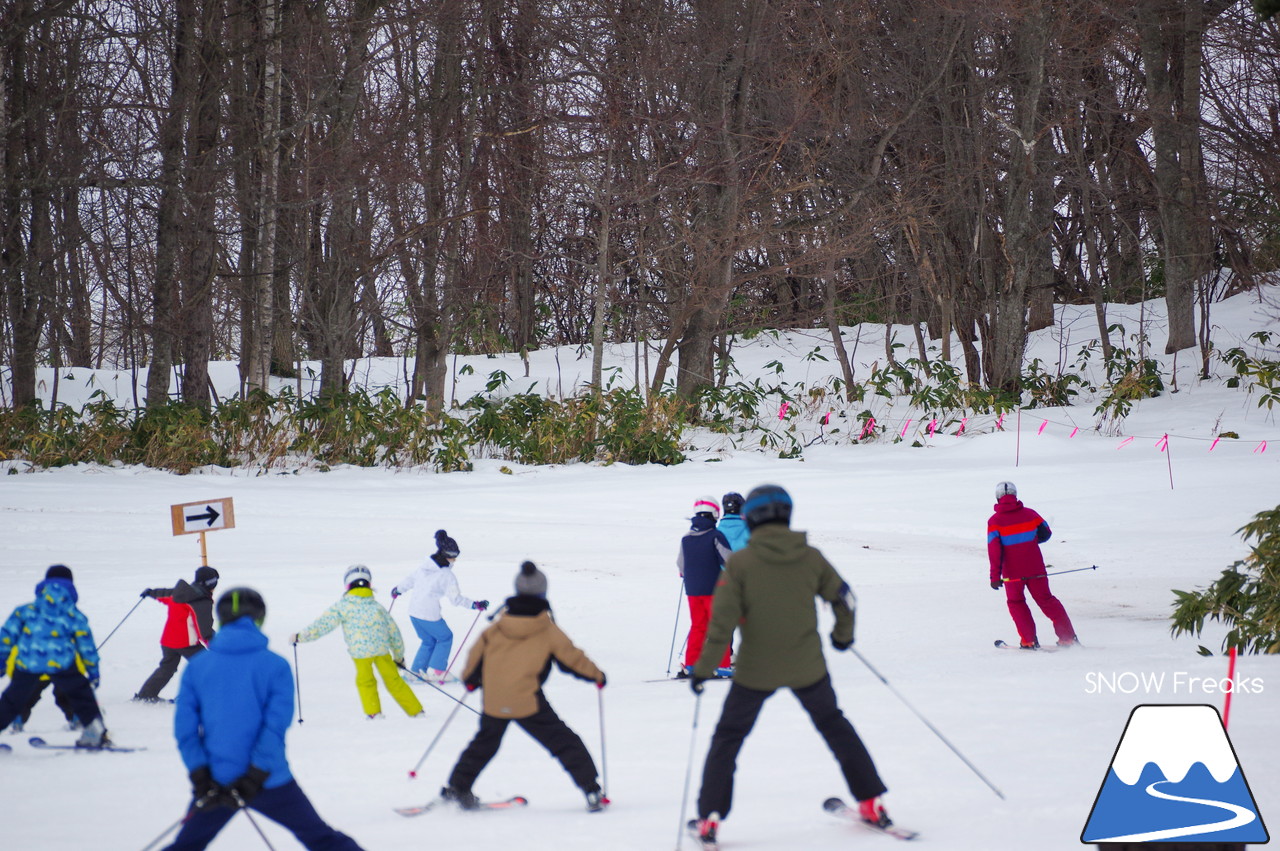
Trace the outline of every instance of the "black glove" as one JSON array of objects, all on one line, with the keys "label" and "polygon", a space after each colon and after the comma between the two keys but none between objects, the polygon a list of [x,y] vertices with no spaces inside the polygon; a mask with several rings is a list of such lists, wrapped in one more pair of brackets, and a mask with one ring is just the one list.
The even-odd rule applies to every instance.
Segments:
[{"label": "black glove", "polygon": [[690,687],[695,695],[701,695],[704,689],[704,685],[708,678],[700,677],[695,674],[691,674],[690,679]]},{"label": "black glove", "polygon": [[232,783],[228,789],[237,806],[245,806],[261,791],[263,784],[270,774],[266,770],[251,765],[246,773]]},{"label": "black glove", "polygon": [[140,598],[154,597],[154,589],[146,589],[140,593]]},{"label": "black glove", "polygon": [[852,646],[854,642],[852,638],[848,641],[841,641],[837,639],[833,632],[830,637],[830,641],[833,648],[838,651],[846,651]]},{"label": "black glove", "polygon": [[485,600],[479,600],[473,602],[473,609],[481,611],[485,611],[489,605],[489,601]]},{"label": "black glove", "polygon": [[993,590],[999,590],[1003,584],[1003,580],[999,579],[995,579],[991,581],[990,586]]},{"label": "black glove", "polygon": [[197,806],[203,806],[206,799],[211,800],[218,794],[220,787],[213,779],[208,765],[192,770],[189,774],[192,787],[193,799]]}]

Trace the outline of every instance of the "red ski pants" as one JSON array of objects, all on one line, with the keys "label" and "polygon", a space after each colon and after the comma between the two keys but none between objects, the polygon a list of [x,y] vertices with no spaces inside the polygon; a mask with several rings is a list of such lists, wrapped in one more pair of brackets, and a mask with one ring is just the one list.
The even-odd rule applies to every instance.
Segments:
[{"label": "red ski pants", "polygon": [[[685,654],[685,666],[692,666],[696,664],[701,655],[712,611],[713,595],[699,596],[687,596],[692,623],[689,633]],[[727,667],[731,665],[731,647],[726,647],[719,667]]]},{"label": "red ski pants", "polygon": [[1037,577],[1018,580],[1006,579],[1004,583],[1008,608],[1016,626],[1022,644],[1032,644],[1037,642],[1036,626],[1025,596],[1028,592],[1046,617],[1050,618],[1059,642],[1069,642],[1075,639],[1075,631],[1063,604],[1051,592],[1046,577]]}]

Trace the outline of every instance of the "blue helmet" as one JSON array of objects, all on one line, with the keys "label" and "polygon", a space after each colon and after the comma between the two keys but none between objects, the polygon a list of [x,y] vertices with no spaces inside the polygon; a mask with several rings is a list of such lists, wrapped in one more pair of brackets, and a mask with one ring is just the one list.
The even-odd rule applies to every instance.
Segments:
[{"label": "blue helmet", "polygon": [[792,500],[788,492],[780,486],[765,484],[752,489],[748,495],[742,510],[742,515],[749,529],[753,530],[760,525],[773,522],[778,522],[789,526],[792,510]]}]

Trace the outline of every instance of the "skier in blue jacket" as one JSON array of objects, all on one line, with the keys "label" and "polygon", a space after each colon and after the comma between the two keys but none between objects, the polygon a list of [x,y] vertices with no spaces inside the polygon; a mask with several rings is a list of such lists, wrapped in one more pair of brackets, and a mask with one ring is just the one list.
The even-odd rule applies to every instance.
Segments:
[{"label": "skier in blue jacket", "polygon": [[87,618],[77,608],[78,597],[71,570],[64,565],[52,565],[35,590],[35,601],[16,608],[0,629],[0,674],[9,672],[11,683],[0,696],[0,731],[30,709],[31,698],[40,692],[42,677],[47,677],[84,729],[76,746],[99,748],[110,744],[93,690],[99,683],[99,658]]},{"label": "skier in blue jacket", "polygon": [[267,638],[260,630],[266,605],[256,590],[235,587],[222,594],[215,609],[221,627],[205,652],[191,658],[183,675],[176,705],[174,728],[179,752],[189,772],[194,794],[190,812],[169,851],[197,851],[205,848],[240,808],[250,807],[290,830],[309,851],[362,851],[354,840],[324,823],[291,774],[285,751],[285,734],[293,719],[294,680],[287,660],[267,649]]},{"label": "skier in blue jacket", "polygon": [[726,538],[732,551],[737,551],[743,549],[749,541],[750,531],[744,519],[741,515],[744,499],[742,495],[736,492],[725,493],[722,499],[723,515],[716,527]]}]

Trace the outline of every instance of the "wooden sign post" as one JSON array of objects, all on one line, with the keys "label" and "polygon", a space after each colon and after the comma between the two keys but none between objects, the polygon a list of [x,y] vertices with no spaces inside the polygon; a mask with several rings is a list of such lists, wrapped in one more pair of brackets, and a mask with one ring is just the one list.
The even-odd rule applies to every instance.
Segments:
[{"label": "wooden sign post", "polygon": [[235,528],[233,501],[231,497],[180,504],[171,506],[171,517],[174,535],[200,534],[201,566],[208,564],[206,537],[206,532]]}]

